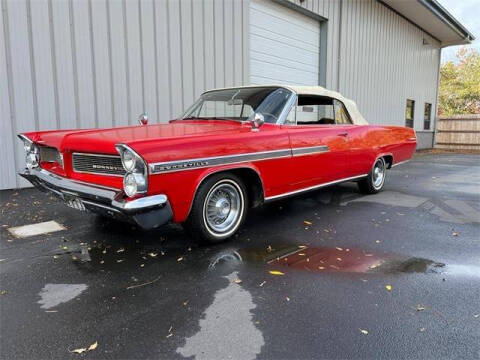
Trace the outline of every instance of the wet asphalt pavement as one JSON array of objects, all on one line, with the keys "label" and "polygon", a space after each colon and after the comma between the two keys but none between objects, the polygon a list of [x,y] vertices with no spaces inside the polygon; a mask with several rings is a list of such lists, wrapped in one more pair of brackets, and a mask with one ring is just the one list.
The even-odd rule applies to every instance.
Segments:
[{"label": "wet asphalt pavement", "polygon": [[[385,190],[378,195],[361,196],[353,182],[267,205],[252,211],[240,232],[232,241],[218,246],[198,247],[187,238],[180,226],[172,225],[153,232],[142,232],[130,226],[76,211],[33,189],[0,192],[1,253],[0,258],[0,341],[2,358],[73,358],[190,358],[203,359],[410,358],[480,359],[480,155],[422,154],[409,163],[395,168],[388,173]],[[12,236],[7,228],[51,220],[63,225],[67,230],[20,239]],[[95,344],[94,349],[78,354],[71,351]]]}]

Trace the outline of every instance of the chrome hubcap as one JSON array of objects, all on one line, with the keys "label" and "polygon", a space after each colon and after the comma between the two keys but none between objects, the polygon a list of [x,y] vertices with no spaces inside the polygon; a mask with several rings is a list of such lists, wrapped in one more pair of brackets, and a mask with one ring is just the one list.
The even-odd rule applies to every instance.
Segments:
[{"label": "chrome hubcap", "polygon": [[221,183],[213,187],[208,194],[205,201],[204,214],[207,225],[213,232],[223,234],[231,230],[237,225],[240,218],[243,205],[242,202],[242,198],[239,189],[229,182],[227,183]]},{"label": "chrome hubcap", "polygon": [[377,188],[381,187],[384,181],[385,175],[385,163],[380,158],[376,163],[374,167],[373,174],[373,185]]}]

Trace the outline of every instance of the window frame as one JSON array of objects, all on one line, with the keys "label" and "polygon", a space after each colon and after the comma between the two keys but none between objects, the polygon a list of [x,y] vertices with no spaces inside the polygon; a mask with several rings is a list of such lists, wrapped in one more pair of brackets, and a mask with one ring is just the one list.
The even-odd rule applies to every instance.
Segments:
[{"label": "window frame", "polygon": [[[415,124],[414,122],[415,116],[415,100],[406,98],[408,99],[406,100],[405,117],[405,127],[408,127],[413,129]],[[407,118],[407,111],[409,107],[409,102],[411,102],[411,118]],[[411,122],[411,127],[409,124],[410,120]]]},{"label": "window frame", "polygon": [[[295,126],[299,125],[304,126],[345,126],[354,125],[351,115],[349,113],[347,108],[344,103],[340,100],[334,97],[322,95],[296,94],[296,98],[294,103],[292,105],[284,120],[284,125]],[[332,99],[333,101],[332,107],[334,112],[335,120],[335,124],[306,124],[298,123],[297,120],[298,100],[301,95]],[[350,122],[346,124],[342,123],[338,123],[335,114],[335,110],[336,106],[335,101],[342,106],[347,117]],[[287,123],[286,119],[292,110],[294,110],[294,122],[289,122]]]},{"label": "window frame", "polygon": [[[423,126],[424,130],[431,130],[432,109],[432,103],[429,103],[425,102],[424,107],[424,122]],[[428,120],[426,116],[426,115],[427,105],[428,107]],[[428,127],[427,125],[428,122]]]}]

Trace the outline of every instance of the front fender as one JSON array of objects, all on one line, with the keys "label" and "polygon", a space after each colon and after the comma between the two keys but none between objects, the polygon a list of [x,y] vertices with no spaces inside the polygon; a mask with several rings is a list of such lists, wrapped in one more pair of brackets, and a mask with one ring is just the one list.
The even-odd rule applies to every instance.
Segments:
[{"label": "front fender", "polygon": [[174,172],[158,175],[151,175],[149,180],[150,186],[149,192],[156,193],[163,193],[168,196],[173,212],[173,222],[184,222],[187,218],[190,212],[196,192],[203,181],[214,174],[231,170],[246,169],[254,171],[259,177],[262,184],[262,189],[265,190],[261,174],[257,166],[252,163],[243,163],[239,164],[231,164],[213,167],[187,170]]}]

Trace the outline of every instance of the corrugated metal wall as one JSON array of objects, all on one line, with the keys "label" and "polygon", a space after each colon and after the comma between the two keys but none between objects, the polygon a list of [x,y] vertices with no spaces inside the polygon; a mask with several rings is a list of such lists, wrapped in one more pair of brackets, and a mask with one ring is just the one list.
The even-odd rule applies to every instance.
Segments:
[{"label": "corrugated metal wall", "polygon": [[[136,123],[137,115],[146,110],[152,122],[161,122],[177,115],[205,89],[244,84],[248,78],[248,0],[27,0],[1,0],[0,35],[0,152],[3,156],[0,166],[0,190],[25,185],[14,173],[23,165],[23,149],[15,137],[18,132],[35,130],[115,126]],[[415,124],[418,131],[423,125],[423,102],[432,102],[434,110],[439,53],[436,42],[414,26],[375,0],[291,0],[297,4],[328,19],[327,66],[326,82],[328,88],[337,89],[357,101],[361,111],[370,122],[403,125],[406,98],[416,100]],[[430,45],[423,45],[423,38],[428,39]]]},{"label": "corrugated metal wall", "polygon": [[151,122],[164,122],[178,115],[205,89],[245,84],[248,69],[246,56],[247,40],[248,2],[240,0],[203,1],[193,0],[89,0],[1,0],[2,15],[0,19],[0,125],[1,137],[0,154],[6,154],[0,165],[0,190],[26,184],[14,174],[23,164],[23,150],[15,135],[20,132],[38,130],[118,126],[136,123],[138,115],[144,111],[148,112]]}]

